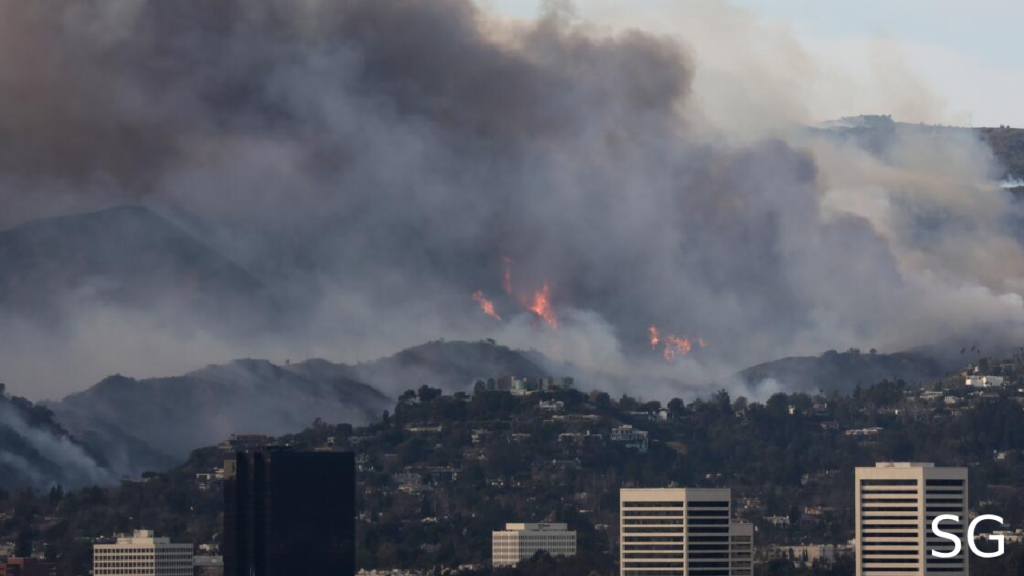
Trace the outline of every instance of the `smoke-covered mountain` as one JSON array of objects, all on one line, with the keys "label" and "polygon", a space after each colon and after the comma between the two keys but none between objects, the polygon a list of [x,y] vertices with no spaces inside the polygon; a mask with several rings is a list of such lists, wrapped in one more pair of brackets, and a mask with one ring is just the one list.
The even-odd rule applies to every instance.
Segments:
[{"label": "smoke-covered mountain", "polygon": [[692,397],[706,390],[698,386],[691,386],[667,376],[657,377],[647,373],[610,373],[551,357],[534,349],[522,350],[502,345],[489,339],[480,341],[435,341],[403,350],[395,354],[369,362],[352,365],[338,364],[319,359],[293,364],[287,368],[318,378],[343,376],[369,383],[393,396],[425,384],[439,388],[449,393],[470,391],[474,381],[507,375],[513,375],[522,378],[533,378],[545,376],[572,377],[582,390],[600,390],[649,398],[670,394]]},{"label": "smoke-covered mountain", "polygon": [[[401,351],[396,354],[370,362],[344,368],[351,371],[353,377],[397,394],[401,386],[410,389],[425,384],[441,388],[448,392],[470,391],[474,380],[505,375],[516,375],[520,377],[536,377],[550,375],[550,371],[545,368],[547,360],[543,355],[526,353],[490,342],[435,341]],[[296,366],[303,370],[318,370],[312,364],[304,363]]]},{"label": "smoke-covered mountain", "polygon": [[69,488],[92,484],[105,484],[117,480],[116,474],[108,468],[104,458],[89,446],[78,441],[54,420],[53,414],[45,407],[36,405],[23,398],[7,395],[4,384],[0,384],[0,488],[25,487],[44,488],[59,484]]},{"label": "smoke-covered mountain", "polygon": [[137,474],[145,470],[162,469],[181,460],[194,448],[219,443],[234,434],[281,434],[302,429],[318,418],[331,422],[364,423],[379,416],[392,400],[373,388],[336,373],[317,374],[276,365],[264,360],[238,360],[227,364],[211,366],[177,377],[138,380],[118,375],[107,378],[85,391],[71,395],[50,405],[60,421],[73,431],[101,449],[113,467],[122,473]]},{"label": "smoke-covered mountain", "polygon": [[[110,377],[83,392],[73,394],[43,409],[17,399],[8,401],[29,416],[16,421],[51,430],[51,435],[68,436],[53,420],[52,415],[97,452],[96,461],[110,464],[90,481],[112,481],[122,474],[137,475],[143,471],[167,469],[182,461],[192,449],[217,443],[235,434],[284,434],[301,430],[318,418],[326,422],[362,424],[378,418],[400,392],[426,384],[450,392],[469,391],[474,380],[506,375],[525,377],[567,375],[575,377],[580,389],[624,390],[631,396],[643,398],[653,389],[683,391],[680,382],[653,381],[646,375],[618,376],[597,372],[570,363],[555,361],[536,351],[519,351],[488,340],[475,342],[433,341],[374,361],[352,365],[314,359],[279,366],[265,360],[239,360],[222,365],[213,365],[176,377],[137,380],[119,375]],[[849,392],[858,384],[870,385],[885,379],[899,378],[912,383],[929,383],[949,370],[925,351],[888,354],[830,351],[818,357],[786,358],[754,366],[738,374],[735,382],[709,384],[707,390],[728,386],[736,393],[760,397],[775,391]],[[65,478],[75,468],[61,469],[66,460],[38,465],[48,478]],[[27,483],[24,474],[11,484]],[[68,437],[68,446],[79,446]],[[0,417],[9,414],[0,407]]]},{"label": "smoke-covered mountain", "polygon": [[986,144],[996,161],[1001,177],[1013,180],[1024,178],[1024,129],[1017,129],[1006,126],[990,128],[976,128],[956,126],[940,126],[896,121],[889,115],[864,115],[825,122],[810,132],[823,131],[849,141],[873,153],[885,156],[900,147],[901,135],[912,134],[921,135],[939,141],[943,139],[956,138],[980,140]]},{"label": "smoke-covered mountain", "polygon": [[[143,471],[164,469],[179,462],[194,448],[219,443],[234,434],[284,434],[302,429],[318,418],[328,422],[361,424],[377,419],[402,391],[426,384],[451,392],[471,390],[474,380],[511,374],[526,378],[551,374],[550,361],[539,353],[514,350],[491,342],[452,342],[434,341],[367,363],[348,365],[317,359],[277,365],[265,360],[238,360],[222,365],[212,365],[178,377],[141,379],[112,376],[82,392],[49,404],[61,423],[103,452],[106,458],[119,473],[135,475]],[[575,367],[559,365],[577,376],[586,374]]]},{"label": "smoke-covered mountain", "polygon": [[243,317],[245,309],[259,307],[261,319],[274,312],[270,300],[262,299],[264,288],[260,280],[189,233],[147,208],[136,206],[122,206],[95,212],[38,220],[0,233],[0,308],[10,314],[48,318],[58,323],[77,306],[105,305],[152,310],[169,309],[176,315],[187,314],[211,316],[219,320]]},{"label": "smoke-covered mountain", "polygon": [[817,357],[790,357],[759,364],[739,372],[737,377],[755,390],[768,386],[771,391],[817,393],[822,390],[826,394],[836,392],[843,394],[852,392],[857,385],[869,386],[885,380],[901,379],[912,385],[928,385],[945,375],[950,368],[929,354],[922,352],[905,352],[892,354],[868,353],[853,350],[845,352],[829,351]]},{"label": "smoke-covered mountain", "polygon": [[[995,183],[1008,173],[978,134],[896,130],[880,155],[858,141],[793,130],[814,115],[792,113],[801,99],[787,91],[783,102],[758,88],[813,67],[753,57],[757,91],[717,74],[697,74],[709,51],[690,50],[687,38],[615,26],[591,26],[564,3],[554,2],[535,20],[506,21],[470,0],[341,0],[330,2],[249,0],[98,2],[0,0],[0,224],[15,227],[0,258],[2,297],[19,304],[0,310],[0,361],[5,379],[33,398],[60,397],[114,372],[159,376],[234,357],[337,357],[351,363],[437,338],[472,340],[487,337],[611,374],[634,374],[639,382],[710,383],[766,359],[854,347],[902,350],[938,339],[1024,340],[1024,248],[1018,224],[1023,207]],[[26,224],[30,219],[127,203],[171,207],[192,217],[171,218],[132,209]],[[686,392],[676,385],[632,389],[621,391],[662,398]],[[708,82],[717,78],[725,88],[710,94]],[[786,127],[756,121],[784,117]],[[652,351],[651,327],[662,336]]]}]

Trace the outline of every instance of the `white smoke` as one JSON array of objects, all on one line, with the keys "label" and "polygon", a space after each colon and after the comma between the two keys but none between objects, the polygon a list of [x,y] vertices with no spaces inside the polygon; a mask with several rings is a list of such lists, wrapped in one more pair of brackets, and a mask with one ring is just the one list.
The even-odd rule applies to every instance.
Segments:
[{"label": "white smoke", "polygon": [[39,462],[52,463],[58,471],[57,475],[24,457],[9,452],[4,447],[0,447],[0,463],[12,467],[38,486],[63,483],[68,486],[101,485],[109,484],[117,480],[116,474],[110,470],[101,466],[80,446],[71,441],[68,437],[30,426],[21,415],[5,402],[0,402],[0,424],[24,440],[35,453]]}]

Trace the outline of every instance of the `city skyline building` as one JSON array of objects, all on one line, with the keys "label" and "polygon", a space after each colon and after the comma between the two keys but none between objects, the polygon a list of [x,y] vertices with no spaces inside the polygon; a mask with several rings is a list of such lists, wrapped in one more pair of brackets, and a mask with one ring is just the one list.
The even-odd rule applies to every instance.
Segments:
[{"label": "city skyline building", "polygon": [[568,529],[568,525],[564,523],[507,523],[504,530],[492,532],[492,563],[493,567],[514,566],[519,562],[533,557],[538,551],[545,551],[553,556],[572,556],[576,554],[577,548],[576,531]]},{"label": "city skyline building", "polygon": [[225,480],[224,539],[223,543],[224,573],[228,576],[291,576],[298,574],[313,576],[352,576],[355,572],[355,507],[356,475],[354,454],[339,452],[303,452],[284,449],[268,449],[249,452],[239,452],[225,463]]},{"label": "city skyline building", "polygon": [[193,543],[173,543],[167,537],[156,537],[152,530],[135,530],[132,535],[118,535],[115,543],[94,544],[93,549],[93,576],[193,576]]},{"label": "city skyline building", "polygon": [[750,576],[753,572],[753,525],[732,522],[731,489],[681,488],[620,489],[620,576]]},{"label": "city skyline building", "polygon": [[969,568],[967,546],[963,545],[957,557],[945,559],[932,556],[930,551],[951,552],[954,543],[933,534],[931,523],[938,515],[954,515],[960,518],[959,524],[947,520],[941,525],[944,531],[963,539],[968,521],[968,472],[966,468],[937,467],[931,463],[903,463],[883,462],[871,467],[857,467],[856,472],[856,548],[856,575],[861,576],[878,576],[894,574],[917,575],[967,576]]}]

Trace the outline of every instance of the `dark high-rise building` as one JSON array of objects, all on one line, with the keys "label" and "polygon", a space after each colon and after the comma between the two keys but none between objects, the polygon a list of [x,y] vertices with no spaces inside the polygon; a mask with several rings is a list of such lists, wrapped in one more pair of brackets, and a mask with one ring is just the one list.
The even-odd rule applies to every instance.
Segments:
[{"label": "dark high-rise building", "polygon": [[355,466],[353,454],[336,452],[303,452],[280,449],[236,453],[226,464],[223,557],[226,576],[349,576],[355,574]]}]

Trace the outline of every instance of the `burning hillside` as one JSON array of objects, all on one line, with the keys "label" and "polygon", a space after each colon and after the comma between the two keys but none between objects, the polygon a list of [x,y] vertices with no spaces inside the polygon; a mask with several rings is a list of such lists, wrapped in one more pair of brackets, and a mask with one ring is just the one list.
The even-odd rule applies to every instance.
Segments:
[{"label": "burning hillside", "polygon": [[[695,98],[709,76],[695,74],[702,61],[679,39],[640,30],[595,27],[555,2],[536,20],[508,22],[467,0],[294,2],[259,0],[93,2],[0,0],[0,107],[0,218],[8,225],[86,208],[132,203],[166,207],[196,245],[186,251],[155,241],[183,261],[207,251],[228,267],[254,279],[280,310],[263,324],[264,308],[247,304],[218,320],[164,294],[184,286],[204,286],[186,266],[153,269],[128,258],[134,242],[116,242],[90,260],[33,260],[38,245],[61,255],[57,232],[27,243],[17,233],[0,238],[0,270],[28,266],[37,271],[30,290],[11,277],[20,294],[47,296],[33,317],[0,286],[0,359],[5,379],[35,385],[96,379],[116,369],[147,375],[235,356],[336,356],[341,349],[352,360],[435,338],[496,337],[523,348],[541,340],[578,362],[658,360],[656,369],[681,373],[695,365],[724,375],[739,366],[799,352],[856,346],[898,349],[946,335],[1024,336],[1024,250],[1016,232],[1020,209],[1009,194],[991,186],[992,158],[975,138],[898,132],[882,157],[823,132],[734,133],[701,121],[704,106],[727,106],[732,98]],[[139,301],[123,302],[115,264],[126,260],[135,275],[158,274]],[[788,65],[757,59],[758,74],[792,76]],[[742,116],[776,117],[768,104]],[[652,320],[665,329],[652,340],[645,335]],[[79,271],[66,283],[66,267]]]}]

